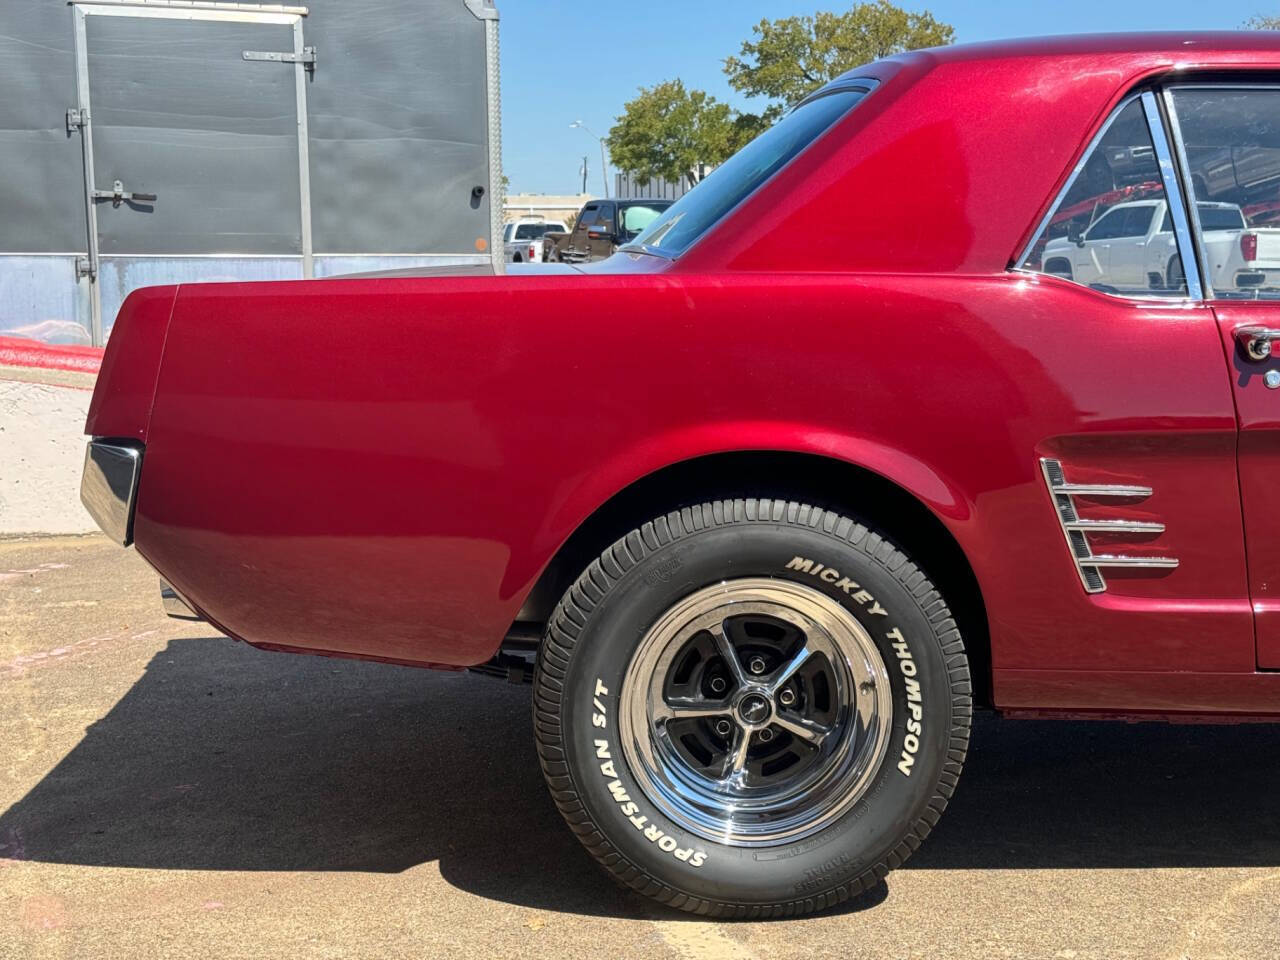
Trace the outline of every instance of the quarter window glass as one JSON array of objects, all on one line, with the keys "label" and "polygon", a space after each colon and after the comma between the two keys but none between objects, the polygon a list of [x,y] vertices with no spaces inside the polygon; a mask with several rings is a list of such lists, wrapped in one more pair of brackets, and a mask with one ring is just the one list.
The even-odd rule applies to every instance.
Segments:
[{"label": "quarter window glass", "polygon": [[1175,113],[1186,159],[1188,178],[1195,197],[1208,283],[1215,297],[1227,299],[1280,299],[1280,88],[1223,88],[1183,88],[1173,90]]},{"label": "quarter window glass", "polygon": [[1132,100],[1115,114],[1101,139],[1092,147],[1019,267],[1052,274],[1115,295],[1130,297],[1186,297],[1187,290],[1173,231],[1152,229],[1163,225],[1168,207],[1151,137],[1140,101]]}]

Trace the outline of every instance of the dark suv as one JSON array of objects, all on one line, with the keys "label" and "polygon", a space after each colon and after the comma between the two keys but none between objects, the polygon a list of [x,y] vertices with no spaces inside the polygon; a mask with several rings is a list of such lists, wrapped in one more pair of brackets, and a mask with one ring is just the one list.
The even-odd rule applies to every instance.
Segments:
[{"label": "dark suv", "polygon": [[570,233],[549,232],[544,235],[544,260],[577,263],[604,259],[612,255],[619,246],[632,240],[675,201],[668,199],[622,199],[618,200],[593,200],[584,205]]}]

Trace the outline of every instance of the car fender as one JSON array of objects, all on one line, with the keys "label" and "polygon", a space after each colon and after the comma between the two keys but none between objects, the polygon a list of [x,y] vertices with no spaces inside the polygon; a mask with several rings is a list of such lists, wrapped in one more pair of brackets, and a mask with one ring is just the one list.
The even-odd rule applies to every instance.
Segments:
[{"label": "car fender", "polygon": [[647,436],[623,449],[568,490],[557,508],[548,514],[530,550],[539,560],[537,570],[521,569],[514,562],[510,571],[521,584],[507,584],[513,593],[525,595],[567,538],[615,495],[659,471],[681,463],[716,454],[754,452],[806,454],[827,458],[869,471],[896,485],[924,505],[956,538],[968,556],[963,542],[966,531],[972,529],[974,501],[947,474],[889,443],[871,436],[831,431],[828,426],[797,421],[769,420],[736,420],[683,426]]}]

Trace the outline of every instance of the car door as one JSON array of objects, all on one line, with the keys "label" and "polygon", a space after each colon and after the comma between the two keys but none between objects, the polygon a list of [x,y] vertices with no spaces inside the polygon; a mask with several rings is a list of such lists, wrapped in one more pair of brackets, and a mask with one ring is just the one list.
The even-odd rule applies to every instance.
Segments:
[{"label": "car door", "polygon": [[600,202],[594,224],[589,225],[587,233],[587,245],[586,250],[588,259],[597,260],[606,258],[612,254],[614,249],[614,238],[615,204],[611,202]]},{"label": "car door", "polygon": [[[1258,667],[1280,670],[1280,490],[1280,314],[1280,287],[1239,288],[1211,269],[1204,271],[1206,292],[1216,316],[1228,364],[1239,424],[1238,466],[1251,597],[1256,622]],[[1180,84],[1166,94],[1191,188],[1199,193],[1193,208],[1201,244],[1201,266],[1210,263],[1203,248],[1206,231],[1204,202],[1237,204],[1246,211],[1266,212],[1280,202],[1280,178],[1275,175],[1280,158],[1280,85]],[[1235,158],[1235,177],[1215,176],[1210,165],[1221,161],[1224,151]]]},{"label": "car door", "polygon": [[1121,225],[1121,234],[1112,241],[1110,267],[1111,283],[1117,287],[1130,290],[1140,289],[1147,285],[1146,266],[1148,242],[1157,205],[1152,203],[1127,206]]},{"label": "car door", "polygon": [[565,245],[564,259],[572,261],[578,261],[586,258],[589,248],[588,231],[595,223],[598,217],[600,204],[595,201],[584,206]]},{"label": "car door", "polygon": [[1108,283],[1110,279],[1111,241],[1119,234],[1125,214],[1123,209],[1113,209],[1105,213],[1086,230],[1073,255],[1073,276],[1079,282],[1087,284]]}]

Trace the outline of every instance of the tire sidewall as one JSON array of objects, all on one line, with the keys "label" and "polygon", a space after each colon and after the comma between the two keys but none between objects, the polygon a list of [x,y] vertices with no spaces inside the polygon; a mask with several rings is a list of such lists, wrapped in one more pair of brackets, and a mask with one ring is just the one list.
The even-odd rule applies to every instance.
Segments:
[{"label": "tire sidewall", "polygon": [[[787,523],[748,522],[703,529],[652,550],[606,591],[589,615],[567,665],[560,714],[563,746],[577,792],[595,825],[622,856],[671,887],[699,897],[743,903],[770,903],[815,895],[878,869],[926,812],[946,763],[953,725],[950,675],[936,627],[903,582],[867,549],[821,530]],[[842,818],[816,834],[788,843],[765,847],[728,846],[691,834],[667,818],[647,797],[627,765],[617,722],[624,675],[642,638],[661,614],[690,593],[709,585],[743,577],[770,577],[800,583],[832,597],[853,615],[873,639],[891,679],[893,716],[886,752],[864,795]],[[909,704],[907,676],[920,685],[916,700]],[[858,590],[837,586],[843,580],[855,580]],[[904,559],[876,537],[887,555]]]}]

